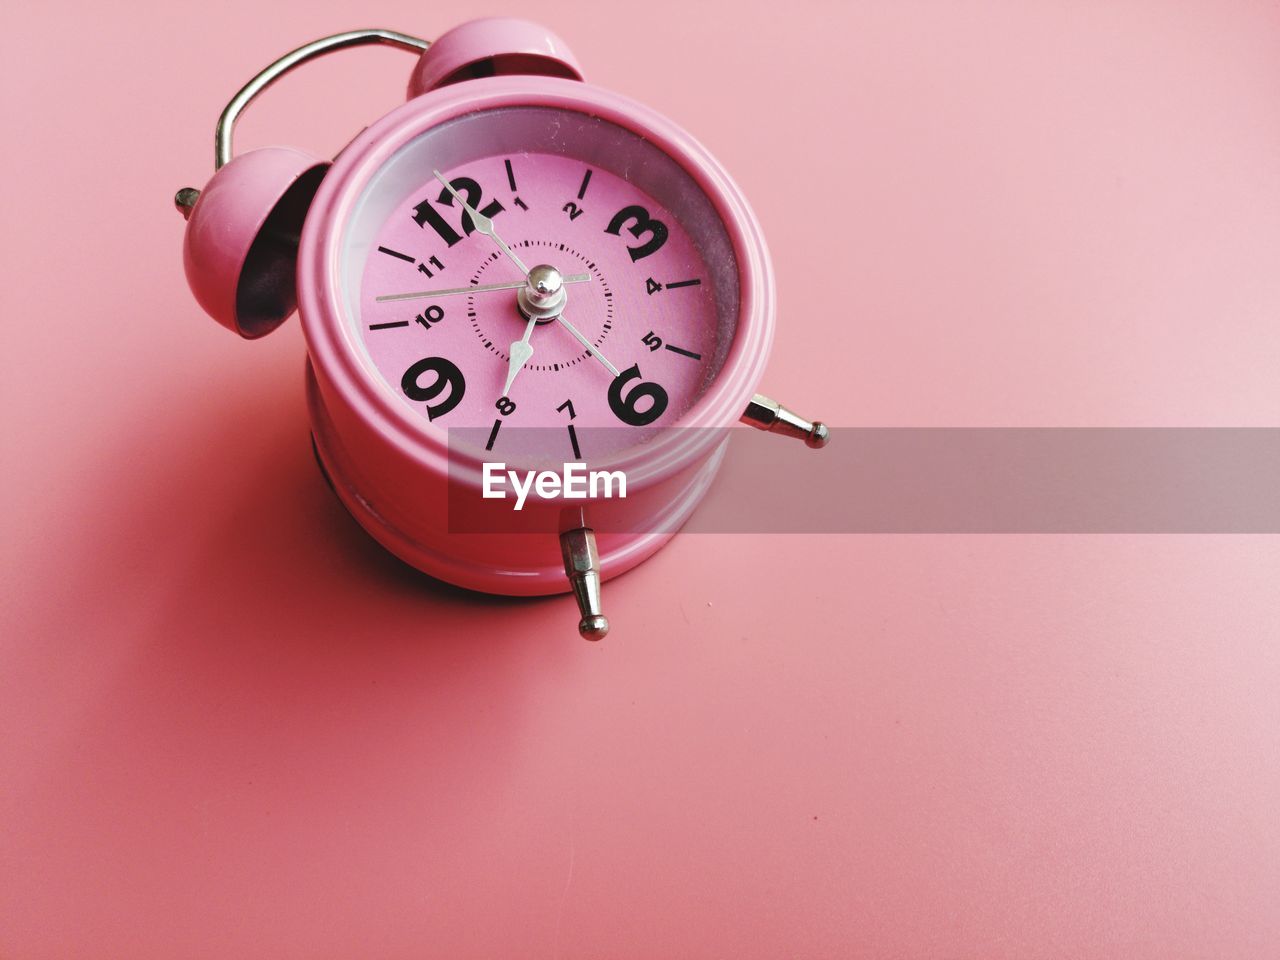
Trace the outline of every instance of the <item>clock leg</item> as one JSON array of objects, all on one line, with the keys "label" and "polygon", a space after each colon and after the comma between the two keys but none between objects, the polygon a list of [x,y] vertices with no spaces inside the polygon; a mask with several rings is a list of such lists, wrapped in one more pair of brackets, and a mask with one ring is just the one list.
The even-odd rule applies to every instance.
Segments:
[{"label": "clock leg", "polygon": [[752,399],[741,419],[745,423],[762,430],[773,432],[803,440],[807,446],[817,449],[825,446],[829,439],[829,430],[824,423],[817,421],[807,421],[777,402],[757,393]]},{"label": "clock leg", "polygon": [[582,637],[589,640],[599,640],[607,634],[609,627],[608,619],[602,614],[601,585],[601,568],[594,531],[586,526],[568,530],[560,534],[560,542],[565,571],[576,599],[581,616],[579,631]]}]

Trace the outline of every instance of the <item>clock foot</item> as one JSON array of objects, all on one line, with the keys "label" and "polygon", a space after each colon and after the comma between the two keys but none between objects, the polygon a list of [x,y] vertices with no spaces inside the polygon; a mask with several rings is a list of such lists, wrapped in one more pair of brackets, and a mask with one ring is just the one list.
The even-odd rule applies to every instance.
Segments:
[{"label": "clock foot", "polygon": [[743,422],[759,429],[803,440],[808,447],[816,449],[824,447],[829,439],[829,430],[824,423],[818,421],[808,422],[777,402],[760,394],[755,394],[749,404],[746,411],[741,418]]},{"label": "clock foot", "polygon": [[581,615],[579,631],[583,638],[594,641],[601,639],[607,634],[609,627],[608,619],[602,614],[601,587],[601,567],[594,532],[591,528],[581,527],[563,532],[560,536],[561,550],[565,569]]}]

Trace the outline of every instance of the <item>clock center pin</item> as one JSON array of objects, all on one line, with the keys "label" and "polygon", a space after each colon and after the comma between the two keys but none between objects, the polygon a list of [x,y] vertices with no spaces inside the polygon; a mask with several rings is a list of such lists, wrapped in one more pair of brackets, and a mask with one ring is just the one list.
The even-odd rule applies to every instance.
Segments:
[{"label": "clock center pin", "polygon": [[527,318],[536,320],[540,323],[549,322],[563,311],[567,298],[567,292],[561,272],[553,266],[545,264],[533,266],[529,271],[526,284],[517,291],[517,302],[521,313]]}]

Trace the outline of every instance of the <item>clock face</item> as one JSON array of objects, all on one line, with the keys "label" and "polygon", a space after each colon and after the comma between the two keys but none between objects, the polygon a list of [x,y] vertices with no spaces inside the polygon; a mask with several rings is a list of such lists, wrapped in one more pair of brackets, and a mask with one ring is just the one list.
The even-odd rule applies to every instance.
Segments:
[{"label": "clock face", "polygon": [[[351,333],[372,376],[429,430],[464,427],[488,459],[511,459],[527,452],[567,460],[606,456],[641,442],[680,419],[716,379],[736,328],[738,278],[730,244],[712,205],[674,160],[620,126],[581,114],[545,108],[508,108],[476,114],[425,135],[405,149],[365,202],[363,238],[347,244]],[[552,316],[531,319],[518,289],[528,282],[517,260],[531,271],[546,265],[563,279],[564,303]],[[513,257],[476,225],[460,200],[486,217]]]}]

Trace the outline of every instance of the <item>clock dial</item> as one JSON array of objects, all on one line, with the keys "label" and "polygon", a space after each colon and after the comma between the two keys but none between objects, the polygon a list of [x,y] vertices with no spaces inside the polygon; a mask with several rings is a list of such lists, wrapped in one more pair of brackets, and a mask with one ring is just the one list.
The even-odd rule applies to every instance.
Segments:
[{"label": "clock dial", "polygon": [[[720,263],[717,283],[709,271],[707,249],[718,253],[724,241],[704,238],[706,214],[690,223],[678,204],[665,202],[602,163],[559,152],[528,150],[481,156],[438,169],[453,191],[491,221],[494,231],[528,268],[548,264],[568,279],[563,317],[596,348],[591,352],[557,319],[537,321],[527,340],[533,351],[506,392],[513,343],[522,339],[529,321],[520,309],[516,289],[480,290],[495,284],[523,284],[525,276],[492,238],[480,232],[453,193],[433,175],[430,163],[400,191],[367,245],[353,330],[382,382],[428,426],[482,428],[487,455],[499,460],[517,452],[517,427],[546,427],[545,440],[563,446],[564,459],[600,457],[640,442],[657,430],[677,422],[715,378],[733,331],[716,296],[725,289],[725,267]],[[378,298],[427,291],[434,296],[396,300]]]}]

